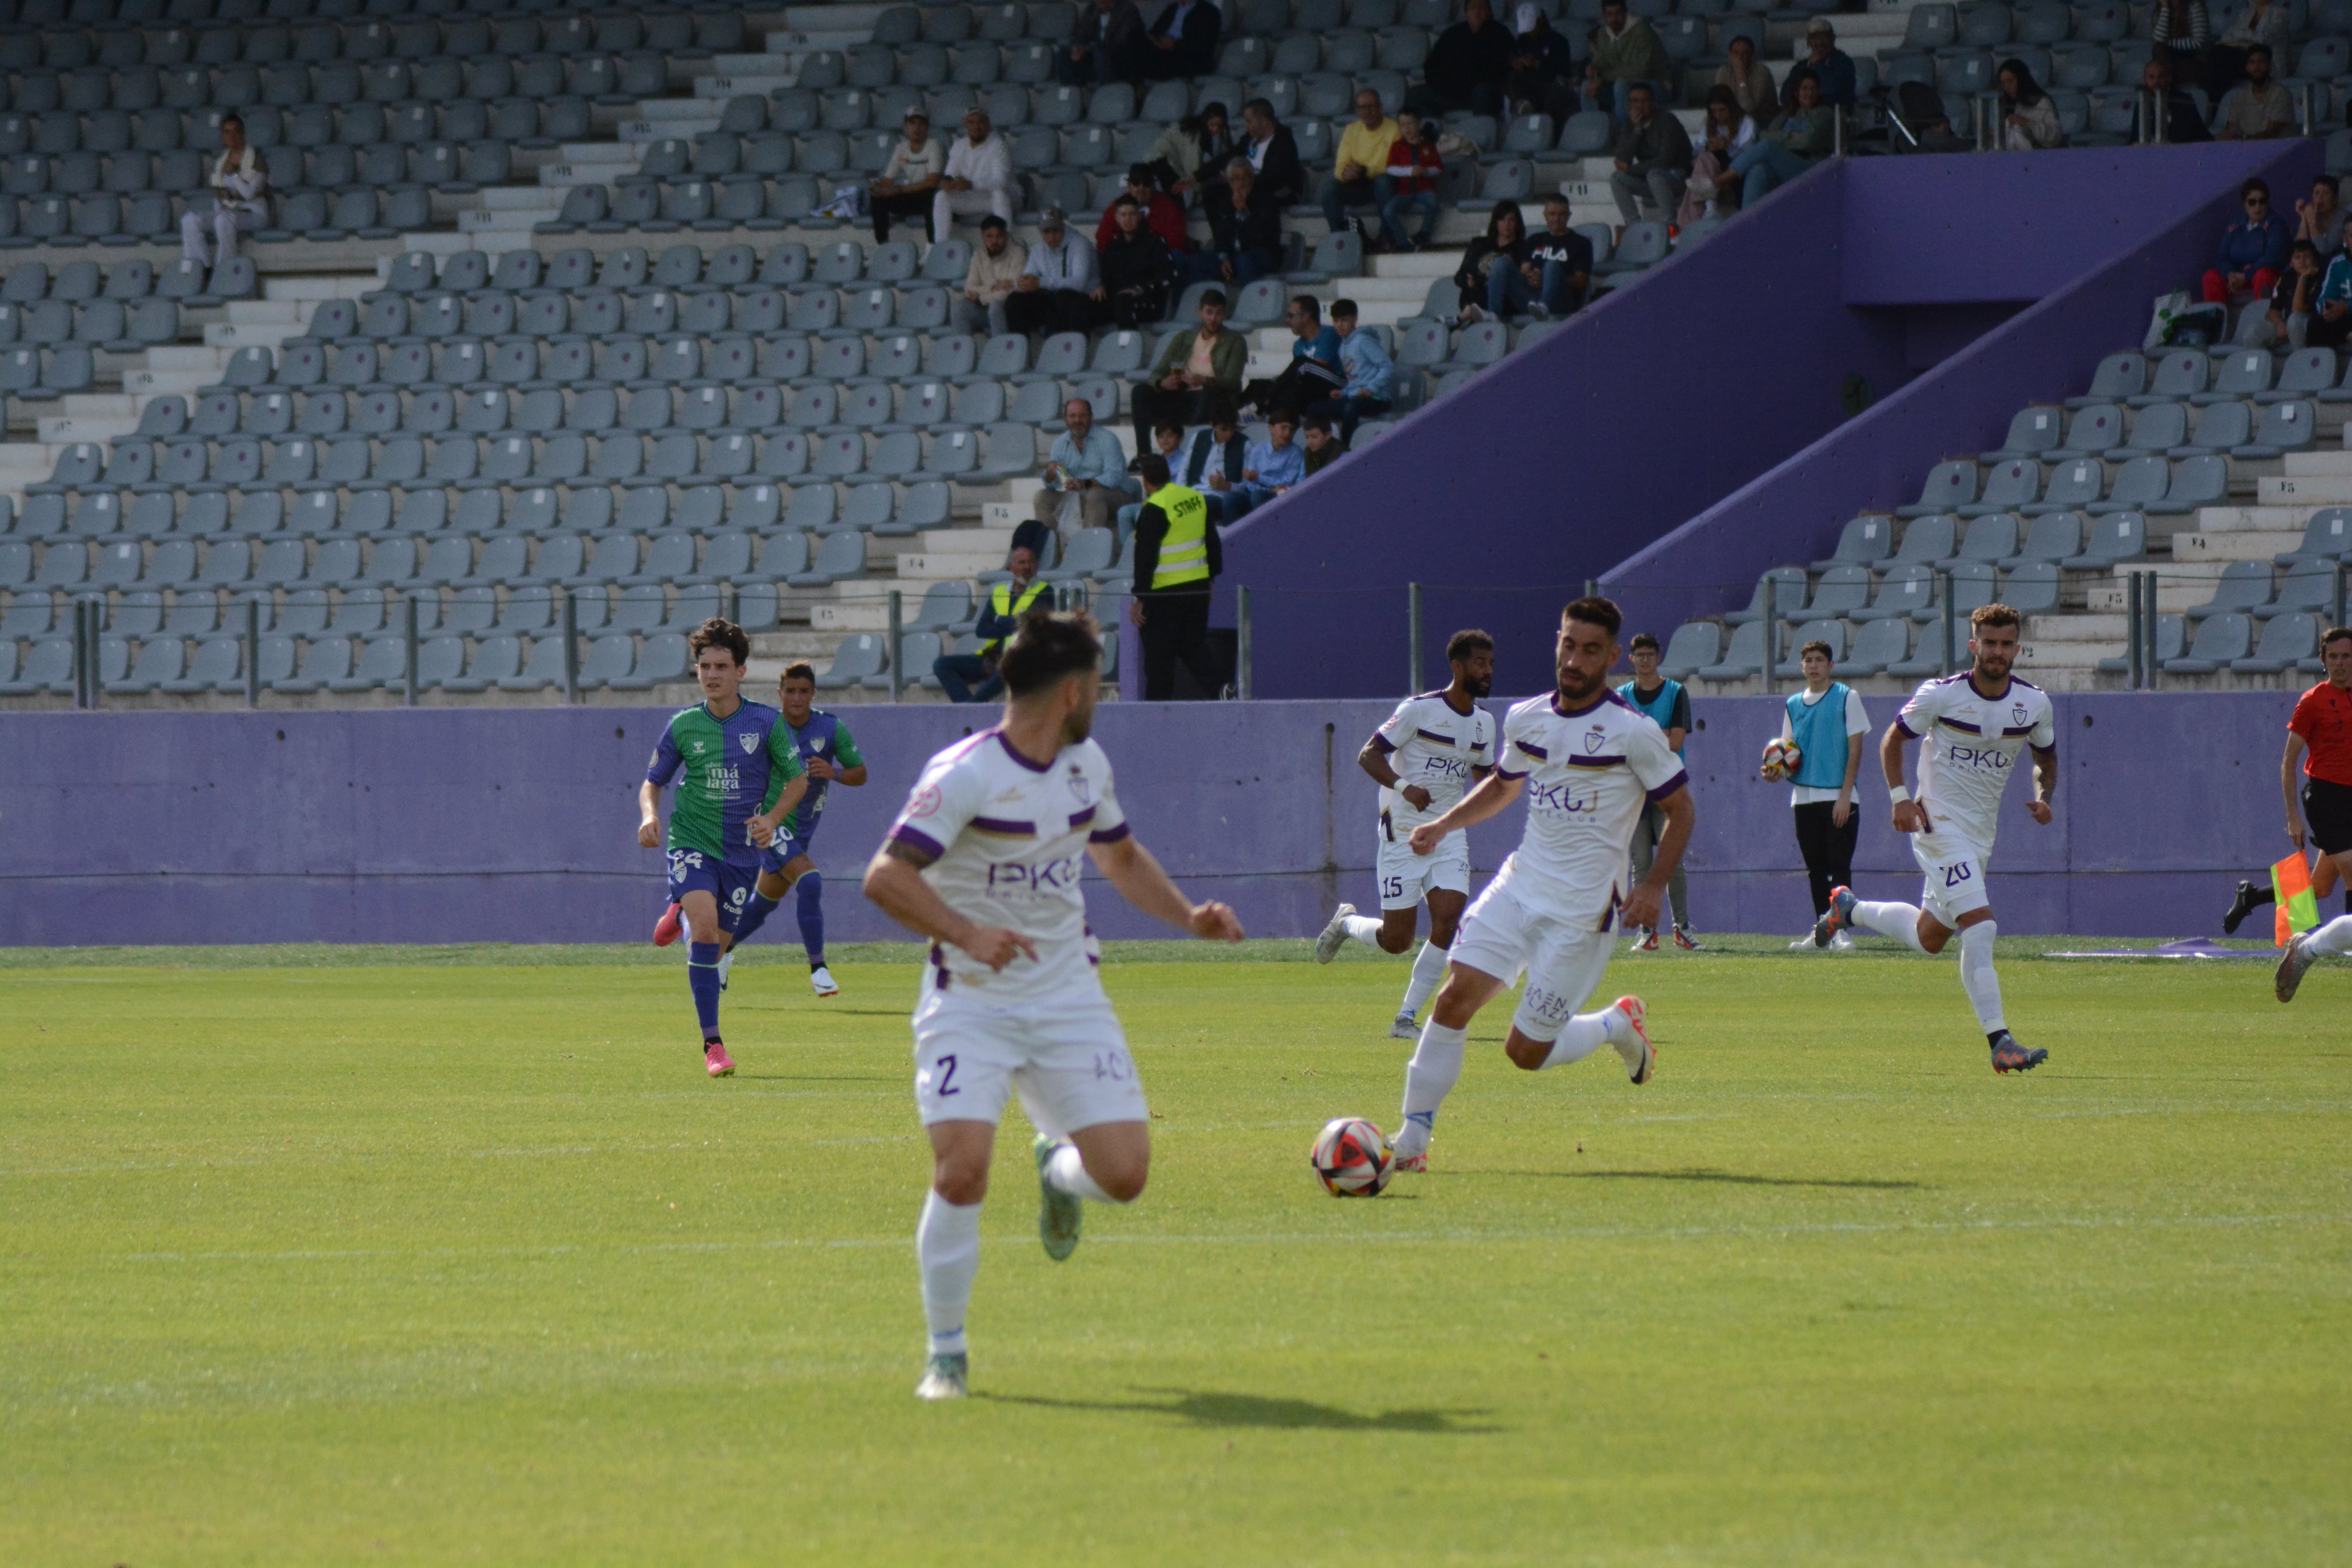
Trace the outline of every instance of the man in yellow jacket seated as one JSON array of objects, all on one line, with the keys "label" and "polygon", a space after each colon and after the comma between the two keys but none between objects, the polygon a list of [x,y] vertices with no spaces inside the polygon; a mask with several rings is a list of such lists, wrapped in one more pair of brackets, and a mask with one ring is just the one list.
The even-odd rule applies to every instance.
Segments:
[{"label": "man in yellow jacket seated", "polygon": [[1051,610],[1054,606],[1046,584],[1037,580],[1039,563],[1035,550],[1020,543],[1011,551],[1007,564],[1013,581],[995,584],[987,593],[973,630],[982,640],[977,653],[942,656],[934,660],[933,672],[952,702],[989,701],[1000,694],[1003,687],[997,669],[998,655],[1024,616],[1037,608]]}]

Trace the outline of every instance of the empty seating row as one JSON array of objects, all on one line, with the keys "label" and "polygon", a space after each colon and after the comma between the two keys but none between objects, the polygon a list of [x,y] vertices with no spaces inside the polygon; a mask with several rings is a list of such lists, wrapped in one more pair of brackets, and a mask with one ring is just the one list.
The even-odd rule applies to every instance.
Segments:
[{"label": "empty seating row", "polygon": [[2297,559],[2278,574],[2271,562],[2238,561],[2226,565],[2209,600],[2185,612],[2191,623],[2224,614],[2240,614],[2260,620],[2299,611],[2332,616],[2343,607],[2336,597],[2340,569],[2337,558]]},{"label": "empty seating row", "polygon": [[854,241],[827,242],[814,248],[796,240],[773,246],[762,257],[751,244],[730,244],[707,253],[692,243],[668,245],[656,257],[642,247],[622,247],[599,257],[586,247],[569,247],[551,255],[529,249],[502,252],[494,259],[480,250],[456,251],[438,258],[428,252],[408,252],[391,262],[384,289],[396,294],[494,291],[522,295],[536,291],[569,295],[600,291],[790,289],[803,286],[842,287],[864,282],[897,285],[919,279],[961,286],[971,258],[971,242],[952,238],[922,249],[910,241],[893,241],[868,248]]},{"label": "empty seating row", "polygon": [[[22,248],[35,246],[76,247],[94,242],[111,245],[177,243],[180,210],[210,209],[208,195],[194,202],[175,193],[151,191],[123,196],[109,192],[78,197],[52,195],[23,198],[0,194],[0,247]],[[303,237],[326,240],[348,237],[391,238],[430,223],[430,192],[419,185],[382,190],[358,185],[329,196],[323,192],[296,193],[281,201],[281,218],[317,219],[317,226],[303,231]],[[256,237],[289,238],[297,231],[278,228]]]},{"label": "empty seating row", "polygon": [[119,260],[101,273],[97,261],[77,260],[59,266],[53,278],[44,261],[25,261],[11,268],[0,283],[0,305],[27,306],[49,300],[76,304],[100,298],[129,303],[153,298],[184,302],[246,298],[255,291],[257,271],[249,258],[231,258],[208,273],[202,264],[183,257],[161,265],[142,258]]},{"label": "empty seating row", "polygon": [[2111,354],[2101,362],[2087,393],[2064,400],[2071,410],[2114,403],[2134,407],[2165,402],[2203,403],[2242,397],[2265,401],[2284,397],[2310,397],[2324,401],[2352,401],[2352,391],[2341,387],[2342,363],[2334,349],[2310,349],[2275,353],[2264,350],[2233,347],[2222,349],[2174,349],[2153,361],[2138,352]]},{"label": "empty seating row", "polygon": [[26,307],[0,302],[0,345],[19,343],[31,347],[52,347],[68,342],[85,342],[121,352],[135,352],[145,347],[176,341],[179,335],[179,306],[176,300],[152,298],[129,301],[99,297],[78,304],[49,299]]},{"label": "empty seating row", "polygon": [[[1934,620],[1945,610],[1938,590],[1938,567],[1917,562],[1890,563],[1881,574],[1859,564],[1832,567],[1811,584],[1801,568],[1780,568],[1760,579],[1749,605],[1723,618],[1736,627],[1759,626],[1773,620],[1788,623],[1832,618],[1864,622],[1882,619]],[[1990,561],[1959,561],[1939,570],[1951,582],[1953,608],[1963,620],[1972,608],[1999,598],[2025,613],[2052,613],[2060,607],[2063,579],[2058,563],[2024,560],[2006,573],[2006,588],[1999,588],[2002,574]]]},{"label": "empty seating row", "polygon": [[414,63],[438,58],[524,59],[538,56],[563,59],[646,51],[694,58],[745,47],[740,12],[712,10],[697,15],[510,16],[494,21],[478,16],[412,16],[403,19],[310,20],[289,26],[266,21],[232,28],[154,26],[89,31],[72,26],[0,33],[0,71],[29,76],[244,65]]},{"label": "empty seating row", "polygon": [[[283,150],[271,157],[279,203],[301,189],[331,191],[359,184],[383,186],[417,183],[460,194],[479,184],[505,183],[513,176],[512,147],[505,141],[478,139],[467,142],[428,142],[407,145],[376,143],[362,148],[339,143],[309,151]],[[103,192],[125,197],[151,192],[190,196],[189,210],[208,210],[204,153],[185,150],[175,152],[79,153],[52,156],[26,153],[0,162],[0,194],[27,196],[47,195],[77,196]],[[281,217],[276,226],[302,226]]]},{"label": "empty seating row", "polygon": [[[1940,627],[1916,626],[1914,619],[1889,616],[1867,620],[1853,627],[1843,619],[1818,618],[1790,628],[1781,637],[1780,659],[1770,670],[1777,679],[1801,679],[1802,671],[1797,650],[1814,639],[1829,643],[1841,677],[1854,678],[1882,674],[1914,679],[1938,674],[1944,666]],[[1723,627],[1711,621],[1694,621],[1676,628],[1660,664],[1675,679],[1742,680],[1764,674],[1772,656],[1765,623],[1752,622],[1734,626],[1727,638]],[[1971,584],[1971,588],[1990,595],[1982,584]]]},{"label": "empty seating row", "polygon": [[[540,150],[588,136],[592,120],[591,100],[568,94],[542,100],[504,97],[492,100],[450,99],[389,106],[364,100],[337,100],[289,108],[259,103],[239,108],[253,145],[266,149],[277,184],[299,183],[299,165],[285,166],[289,153],[336,145],[406,144],[487,138]],[[58,157],[81,153],[105,154],[191,151],[208,155],[220,150],[222,109],[187,110],[161,107],[138,110],[103,110],[85,117],[60,110],[42,114],[0,113],[0,154]]]},{"label": "empty seating row", "polygon": [[[1969,459],[1941,463],[1930,473],[1918,501],[1897,509],[1897,516],[1918,517],[1945,512],[1970,516],[1998,511],[2033,516],[2076,510],[2095,515],[2129,511],[2165,515],[2184,513],[2225,502],[2230,484],[2229,457],[2212,452],[2174,459],[2158,454],[2123,458],[2110,474],[2107,464],[2098,458],[2071,458],[2053,463],[2046,472],[2037,459],[2019,459],[1995,466],[1987,476]],[[2269,457],[2309,444],[2314,410],[2308,404],[2282,404],[2266,410],[2258,436],[2300,437],[2290,445],[2263,443],[2229,448],[2239,457]]]},{"label": "empty seating row", "polygon": [[667,90],[667,62],[657,55],[643,53],[628,56],[543,57],[516,60],[495,57],[446,57],[402,61],[177,67],[164,70],[141,65],[116,72],[94,66],[63,73],[37,70],[0,79],[0,108],[16,114],[70,116],[163,110],[245,110],[250,105],[287,110],[307,105],[436,103],[462,98],[478,101],[516,98],[537,101],[563,97],[625,105]]},{"label": "empty seating row", "polygon": [[[2051,563],[2071,570],[2104,572],[2140,560],[2146,552],[2147,521],[2144,514],[2126,510],[2087,519],[2073,511],[2039,514],[2026,526],[2011,512],[1979,513],[1965,522],[1949,513],[1915,518],[1903,527],[1898,548],[1895,519],[1884,514],[1864,514],[1845,523],[1832,556],[1811,563],[1816,573],[1844,567],[1881,567],[1913,564],[1948,569],[1972,561],[2011,568],[2036,563]],[[1760,598],[1750,608],[1762,609]]]}]

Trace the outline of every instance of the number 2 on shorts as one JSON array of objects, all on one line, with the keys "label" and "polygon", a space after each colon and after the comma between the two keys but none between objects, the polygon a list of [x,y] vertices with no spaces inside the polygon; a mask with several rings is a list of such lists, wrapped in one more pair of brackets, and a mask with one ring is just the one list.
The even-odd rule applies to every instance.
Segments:
[{"label": "number 2 on shorts", "polygon": [[957,1057],[952,1053],[939,1058],[940,1076],[936,1094],[942,1098],[961,1093],[960,1089],[952,1085],[952,1079],[957,1065]]}]

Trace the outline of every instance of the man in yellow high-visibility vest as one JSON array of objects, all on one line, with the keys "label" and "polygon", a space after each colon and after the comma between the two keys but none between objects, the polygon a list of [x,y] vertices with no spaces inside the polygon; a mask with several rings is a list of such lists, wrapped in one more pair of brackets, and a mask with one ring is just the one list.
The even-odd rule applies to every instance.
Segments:
[{"label": "man in yellow high-visibility vest", "polygon": [[933,671],[951,702],[992,700],[1003,689],[997,671],[998,656],[1022,617],[1035,608],[1053,609],[1046,584],[1038,580],[1038,552],[1025,544],[1013,547],[1006,563],[1013,580],[995,584],[986,593],[973,631],[982,640],[977,653],[942,655],[934,661]]},{"label": "man in yellow high-visibility vest", "polygon": [[1146,496],[1135,525],[1135,573],[1129,617],[1142,632],[1145,700],[1172,700],[1176,663],[1181,660],[1202,691],[1215,698],[1228,680],[1209,644],[1207,634],[1213,581],[1222,571],[1221,538],[1202,493],[1171,481],[1166,458],[1153,451],[1138,458],[1132,467],[1144,481]]}]

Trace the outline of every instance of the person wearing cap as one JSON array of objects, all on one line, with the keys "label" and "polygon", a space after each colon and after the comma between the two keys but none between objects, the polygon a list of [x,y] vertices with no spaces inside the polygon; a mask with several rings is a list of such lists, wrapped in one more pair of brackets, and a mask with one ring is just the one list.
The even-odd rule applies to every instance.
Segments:
[{"label": "person wearing cap", "polygon": [[1039,219],[1039,243],[1031,247],[1013,291],[1004,303],[1009,331],[1024,333],[1088,331],[1104,320],[1106,293],[1101,281],[1097,255],[1083,237],[1067,232],[1066,216],[1058,205],[1045,208]]},{"label": "person wearing cap", "polygon": [[1463,20],[1446,28],[1432,43],[1424,65],[1424,81],[1406,94],[1405,104],[1426,116],[1459,110],[1495,116],[1503,110],[1503,87],[1508,76],[1513,42],[1509,29],[1494,18],[1490,0],[1465,0]]},{"label": "person wearing cap", "polygon": [[1506,101],[1514,115],[1551,114],[1558,120],[1576,110],[1574,44],[1569,36],[1552,28],[1544,11],[1529,0],[1516,6],[1514,13],[1515,37],[1510,47],[1509,71],[1504,89]]},{"label": "person wearing cap", "polygon": [[1392,192],[1387,171],[1389,151],[1399,134],[1398,122],[1386,115],[1380,94],[1370,87],[1358,89],[1354,101],[1357,118],[1347,126],[1339,138],[1332,172],[1323,182],[1321,206],[1331,234],[1339,234],[1347,221],[1346,208],[1369,206],[1378,209]]},{"label": "person wearing cap", "polygon": [[1106,206],[1094,238],[1097,253],[1106,249],[1118,229],[1117,207],[1119,200],[1132,198],[1139,207],[1146,227],[1166,244],[1171,255],[1181,258],[1190,249],[1186,220],[1182,205],[1174,197],[1159,189],[1151,169],[1147,163],[1135,163],[1127,172],[1124,195]]},{"label": "person wearing cap", "polygon": [[948,152],[943,172],[933,198],[931,235],[935,241],[949,238],[953,216],[992,213],[1009,223],[1013,212],[1014,180],[1008,144],[1003,137],[993,132],[989,114],[976,107],[964,116],[964,133]]},{"label": "person wearing cap", "polygon": [[933,227],[934,197],[945,172],[947,153],[929,134],[928,113],[914,108],[904,116],[903,130],[881,174],[869,185],[869,205],[877,244],[887,243],[892,217],[922,218],[933,241],[940,237]]},{"label": "person wearing cap", "polygon": [[1143,18],[1134,0],[1085,0],[1077,8],[1066,43],[1055,60],[1055,77],[1063,85],[1080,87],[1119,80],[1137,81],[1144,74],[1146,45]]},{"label": "person wearing cap", "polygon": [[951,304],[950,321],[956,331],[975,335],[1003,336],[1011,332],[1004,304],[1013,290],[1027,261],[1026,247],[1011,240],[1007,222],[992,213],[981,221],[981,246],[973,252],[961,292]]},{"label": "person wearing cap", "polygon": [[1620,121],[1627,116],[1631,86],[1638,80],[1656,84],[1669,79],[1672,69],[1660,37],[1645,19],[1630,16],[1625,0],[1602,0],[1601,21],[1589,34],[1590,52],[1582,94],[1592,108],[1606,110]]},{"label": "person wearing cap", "polygon": [[[1822,104],[1841,110],[1853,107],[1857,94],[1856,67],[1851,58],[1835,47],[1835,28],[1827,16],[1816,16],[1808,24],[1805,37],[1806,55],[1797,63],[1811,69],[1820,85]],[[1783,85],[1782,108],[1795,108],[1793,69]]]}]

